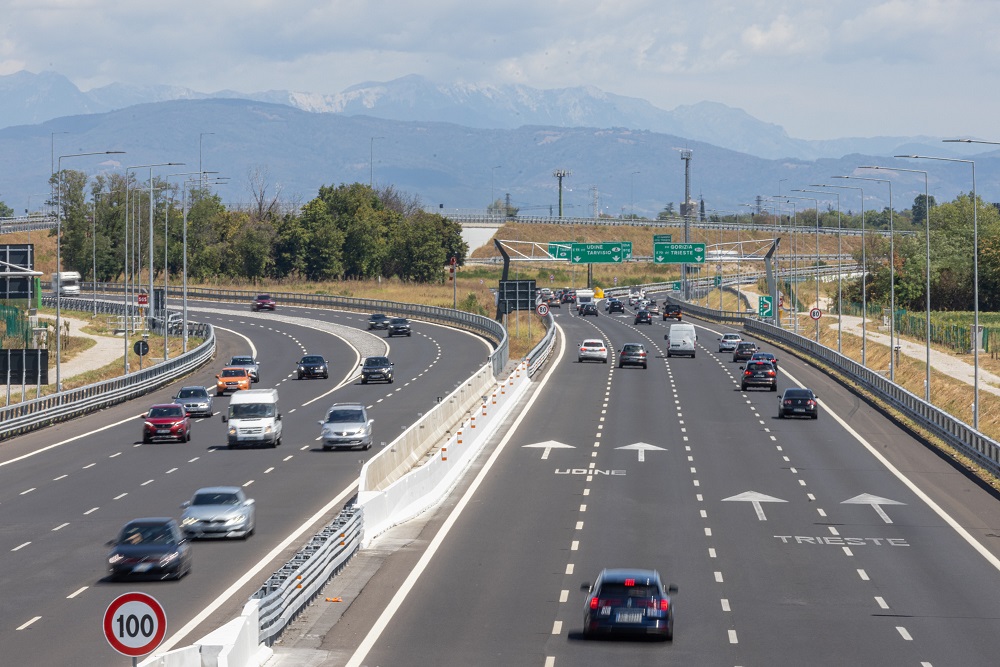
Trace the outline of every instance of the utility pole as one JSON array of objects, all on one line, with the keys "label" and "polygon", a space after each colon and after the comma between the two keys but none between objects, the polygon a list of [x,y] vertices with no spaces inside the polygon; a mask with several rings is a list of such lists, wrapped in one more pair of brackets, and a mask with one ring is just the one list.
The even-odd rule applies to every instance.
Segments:
[{"label": "utility pole", "polygon": [[553,171],[553,176],[557,178],[558,182],[558,214],[559,218],[563,218],[563,189],[562,184],[563,178],[570,176],[573,172],[562,169],[558,169]]},{"label": "utility pole", "polygon": [[[689,149],[682,149],[679,154],[685,165],[685,185],[684,200],[680,208],[684,223],[684,240],[685,244],[690,243],[690,219],[692,214],[694,205],[691,201],[690,192],[690,164],[692,157],[692,151]],[[681,264],[683,295],[684,300],[690,300],[690,293],[688,279],[688,267],[686,263]]]}]

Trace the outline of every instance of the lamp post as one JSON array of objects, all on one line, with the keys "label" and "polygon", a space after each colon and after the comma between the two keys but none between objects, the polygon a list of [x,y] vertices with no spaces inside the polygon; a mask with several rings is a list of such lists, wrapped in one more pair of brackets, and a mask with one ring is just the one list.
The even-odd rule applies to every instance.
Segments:
[{"label": "lamp post", "polygon": [[969,164],[972,169],[973,230],[973,257],[974,279],[973,285],[974,297],[974,332],[973,337],[974,373],[973,428],[978,430],[979,402],[979,371],[978,356],[979,343],[978,339],[979,333],[979,304],[978,281],[978,231],[976,182],[975,173],[975,164],[974,160],[942,157],[915,155],[896,156],[917,159],[926,159]]},{"label": "lamp post", "polygon": [[[152,177],[152,166],[149,169],[149,192],[150,196],[149,209],[149,233],[148,237],[149,271],[149,298],[153,299],[154,283],[154,225],[154,191]],[[176,163],[170,162],[163,166],[184,166],[186,163]],[[152,312],[152,306],[155,304],[150,304],[150,312]],[[164,294],[164,299],[166,298],[166,294]]]},{"label": "lamp post", "polygon": [[498,165],[491,167],[491,194],[490,207],[492,208],[495,203],[495,186],[494,188],[495,180],[495,170],[503,167],[502,165]]},{"label": "lamp post", "polygon": [[[889,205],[890,211],[889,215],[890,235],[889,263],[890,269],[890,320],[889,324],[890,350],[890,358],[889,375],[890,381],[894,381],[895,357],[896,338],[894,333],[895,323],[895,277],[894,264],[895,260],[894,245],[894,230],[891,180],[854,176],[845,176],[842,178],[887,183],[889,191]],[[864,169],[875,168],[870,166],[862,166],[858,169]]]},{"label": "lamp post", "polygon": [[[867,292],[866,288],[867,282],[867,257],[866,253],[867,247],[865,231],[865,222],[864,195],[863,188],[856,186],[846,186],[827,184],[821,184],[820,187],[825,187],[858,190],[861,196],[861,203],[862,225],[861,229],[862,251],[862,352],[862,366],[866,368],[867,320]],[[833,176],[833,178],[848,178],[843,176]]]},{"label": "lamp post", "polygon": [[374,140],[379,139],[383,139],[386,137],[380,136],[373,136],[370,140],[370,189],[373,189],[373,150]]},{"label": "lamp post", "polygon": [[[816,308],[820,308],[820,279],[819,275],[820,249],[819,235],[820,223],[818,207],[818,198],[802,197],[800,198],[813,201],[815,205],[815,298]],[[815,319],[815,339],[817,343],[820,341],[820,335],[819,318]],[[818,191],[799,189],[793,189],[793,191],[802,192],[818,192]]]},{"label": "lamp post", "polygon": [[96,265],[96,225],[97,215],[98,197],[100,193],[94,193],[94,202],[92,236],[92,275],[93,297],[93,318],[97,316],[96,299],[97,294]]},{"label": "lamp post", "polygon": [[[815,190],[808,190],[812,192],[832,195],[837,197],[838,217],[838,260],[838,330],[838,353],[842,353],[842,276],[843,272],[842,265],[842,229],[840,199],[840,194],[836,192],[830,192]],[[815,184],[811,184],[811,187],[824,187],[821,185]]]},{"label": "lamp post", "polygon": [[[68,134],[70,131],[56,131],[54,132],[50,132],[50,175],[54,176],[56,174],[55,167],[54,140],[54,136],[58,134]],[[51,213],[51,208],[54,204],[56,199],[53,192],[53,185],[50,179],[49,208]]]},{"label": "lamp post", "polygon": [[216,134],[213,132],[204,132],[199,134],[199,153],[198,174],[204,174],[202,164],[202,138],[205,136],[212,135]]},{"label": "lamp post", "polygon": [[[59,155],[57,163],[58,167],[56,173],[58,177],[57,187],[59,198],[59,204],[57,208],[57,247],[56,270],[57,276],[61,271],[61,233],[63,213],[62,186],[62,176],[61,163],[62,159],[67,158],[98,155],[123,154],[125,151],[98,151],[63,155]],[[57,392],[62,392],[61,374],[61,281],[57,284],[56,295],[56,378]]]},{"label": "lamp post", "polygon": [[633,220],[635,219],[634,210],[634,175],[642,173],[639,171],[633,171],[630,175],[630,219]]}]

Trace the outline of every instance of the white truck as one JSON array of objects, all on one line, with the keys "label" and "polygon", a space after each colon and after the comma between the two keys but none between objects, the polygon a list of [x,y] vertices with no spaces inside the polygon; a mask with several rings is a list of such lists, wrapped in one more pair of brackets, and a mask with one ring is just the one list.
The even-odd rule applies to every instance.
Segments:
[{"label": "white truck", "polygon": [[71,271],[67,272],[52,273],[51,278],[51,285],[53,293],[63,296],[78,296],[80,293],[80,282],[82,278],[80,272]]},{"label": "white truck", "polygon": [[232,448],[241,445],[253,445],[262,444],[274,447],[281,444],[282,426],[282,419],[278,406],[278,391],[274,389],[251,389],[238,392],[232,396],[226,413],[222,414],[222,421],[228,425],[228,447]]},{"label": "white truck", "polygon": [[587,303],[595,303],[595,292],[591,289],[576,289],[576,307],[578,314],[581,310],[583,305]]}]

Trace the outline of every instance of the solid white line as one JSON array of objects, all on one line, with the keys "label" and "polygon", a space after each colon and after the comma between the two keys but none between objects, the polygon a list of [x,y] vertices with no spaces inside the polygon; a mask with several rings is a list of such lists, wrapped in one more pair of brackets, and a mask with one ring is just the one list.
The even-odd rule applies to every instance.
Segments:
[{"label": "solid white line", "polygon": [[[1000,560],[994,555],[944,510],[929,496],[890,462],[873,446],[838,415],[822,402],[818,404],[864,447],[898,479],[904,484],[934,512],[944,521],[996,569],[1000,571]],[[784,374],[801,387],[805,386],[782,368]]]},{"label": "solid white line", "polygon": [[75,598],[89,588],[86,586],[84,586],[67,596],[67,599],[71,599]]},{"label": "solid white line", "polygon": [[36,616],[20,626],[15,629],[18,630],[22,630],[27,628],[31,625],[37,621],[41,619],[41,616]]},{"label": "solid white line", "polygon": [[[350,658],[344,667],[360,667],[374,645],[386,628],[438,550],[452,528],[513,436],[550,379],[552,373],[548,371],[534,393],[485,463],[471,484],[442,525],[419,560]],[[560,341],[559,351],[550,369],[557,367],[565,351],[565,339],[561,327],[555,324]]]},{"label": "solid white line", "polygon": [[165,652],[170,650],[222,606],[247,583],[254,580],[264,568],[271,566],[272,561],[282,553],[287,547],[295,542],[321,518],[355,492],[357,487],[357,481],[342,491],[328,503],[305,521],[229,587],[177,632],[157,648],[157,652]]}]

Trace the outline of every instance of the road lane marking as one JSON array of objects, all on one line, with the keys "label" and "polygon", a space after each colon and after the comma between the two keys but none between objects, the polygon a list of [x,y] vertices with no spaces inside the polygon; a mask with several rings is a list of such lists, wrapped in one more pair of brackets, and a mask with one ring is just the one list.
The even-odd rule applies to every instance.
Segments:
[{"label": "road lane marking", "polygon": [[248,481],[242,485],[244,488],[248,487],[253,484],[255,480],[250,480]]},{"label": "road lane marking", "polygon": [[714,574],[715,581],[718,583],[723,583],[723,576],[721,572],[717,570]]},{"label": "road lane marking", "polygon": [[729,642],[732,644],[737,644],[738,642],[737,634],[735,630],[729,630],[728,633],[729,638]]},{"label": "road lane marking", "polygon": [[82,593],[88,589],[88,587],[84,586],[67,596],[67,599],[71,599],[75,598]]},{"label": "road lane marking", "polygon": [[881,608],[886,610],[890,608],[883,598],[879,596],[875,596],[875,600],[879,606]]},{"label": "road lane marking", "polygon": [[18,495],[25,495],[35,490],[36,490],[37,487],[33,487],[19,493],[21,494]]},{"label": "road lane marking", "polygon": [[552,630],[551,635],[557,635],[561,634],[562,625],[562,621],[554,621]]},{"label": "road lane marking", "polygon": [[109,454],[109,458],[114,458],[119,456],[123,453],[120,452],[117,452],[117,453],[110,455]]},{"label": "road lane marking", "polygon": [[857,572],[858,573],[860,578],[865,581],[869,581],[870,579],[866,572],[862,569],[858,569]]},{"label": "road lane marking", "polygon": [[166,474],[170,474],[178,470],[178,468],[174,467],[176,468],[172,468],[164,473]]},{"label": "road lane marking", "polygon": [[54,532],[58,531],[67,526],[70,525],[67,521],[52,529],[53,533]]},{"label": "road lane marking", "polygon": [[712,535],[712,529],[707,527],[704,530],[706,537],[711,537]]},{"label": "road lane marking", "polygon": [[563,589],[560,593],[559,601],[560,603],[564,603],[568,601],[568,598],[569,592],[567,589]]},{"label": "road lane marking", "polygon": [[901,626],[897,626],[896,628],[902,638],[906,641],[913,641],[912,637],[905,627]]},{"label": "road lane marking", "polygon": [[27,628],[31,625],[37,621],[41,619],[41,616],[35,616],[27,622],[16,628],[16,630],[22,630]]},{"label": "road lane marking", "polygon": [[16,547],[11,549],[11,552],[15,552],[20,550],[25,547],[31,544],[30,540]]},{"label": "road lane marking", "polygon": [[88,515],[98,510],[99,508],[100,507],[95,507],[88,510],[83,513],[84,515]]},{"label": "road lane marking", "polygon": [[128,495],[127,491],[113,498],[113,500],[118,500]]},{"label": "road lane marking", "polygon": [[568,575],[572,575],[574,572],[574,564],[572,563],[568,563],[565,570],[565,574]]},{"label": "road lane marking", "polygon": [[577,551],[579,548],[579,541],[572,541],[571,544],[571,551]]},{"label": "road lane marking", "polygon": [[140,484],[140,486],[145,486],[150,484],[155,480],[151,479]]},{"label": "road lane marking", "polygon": [[52,481],[59,481],[68,477],[68,474],[65,474],[53,479]]},{"label": "road lane marking", "polygon": [[730,603],[728,599],[723,598],[721,601],[722,610],[725,612],[730,612],[731,610]]}]

